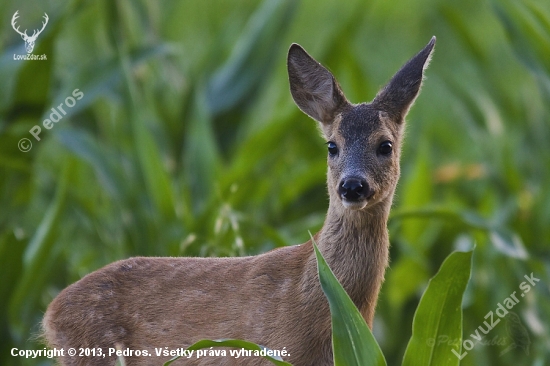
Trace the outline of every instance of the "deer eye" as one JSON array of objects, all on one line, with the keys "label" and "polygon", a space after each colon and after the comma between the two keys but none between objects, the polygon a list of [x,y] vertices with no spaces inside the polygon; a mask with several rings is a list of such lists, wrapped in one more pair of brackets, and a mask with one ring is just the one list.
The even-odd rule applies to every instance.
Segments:
[{"label": "deer eye", "polygon": [[391,141],[385,141],[381,143],[378,149],[379,154],[383,155],[387,155],[391,154],[392,150],[392,145]]},{"label": "deer eye", "polygon": [[330,140],[327,144],[328,150],[330,156],[334,156],[338,153],[338,149],[335,143],[331,141]]}]

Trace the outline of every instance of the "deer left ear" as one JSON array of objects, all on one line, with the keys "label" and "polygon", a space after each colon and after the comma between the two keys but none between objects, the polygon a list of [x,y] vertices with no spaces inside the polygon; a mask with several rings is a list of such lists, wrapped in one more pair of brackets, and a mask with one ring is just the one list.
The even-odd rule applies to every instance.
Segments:
[{"label": "deer left ear", "polygon": [[424,71],[427,67],[430,61],[436,41],[435,35],[426,46],[416,55],[412,58],[394,75],[390,81],[377,95],[372,103],[376,107],[388,113],[392,118],[401,123],[411,107],[419,93],[424,75]]}]

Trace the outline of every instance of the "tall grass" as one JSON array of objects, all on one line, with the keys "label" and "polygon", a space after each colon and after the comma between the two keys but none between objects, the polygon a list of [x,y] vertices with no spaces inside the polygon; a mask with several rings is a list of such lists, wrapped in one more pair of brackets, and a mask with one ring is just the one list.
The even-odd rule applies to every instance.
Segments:
[{"label": "tall grass", "polygon": [[[256,254],[278,246],[300,243],[321,226],[327,205],[325,147],[311,122],[291,102],[285,67],[286,49],[296,41],[332,70],[353,102],[369,101],[398,68],[435,34],[439,40],[425,86],[409,117],[402,163],[402,175],[390,223],[391,261],[378,305],[374,333],[390,365],[401,362],[411,333],[414,312],[427,282],[451,251],[477,245],[470,282],[463,301],[465,338],[484,322],[484,316],[520,286],[523,276],[532,272],[542,280],[514,309],[530,338],[528,355],[521,347],[499,356],[506,346],[490,344],[495,336],[508,346],[515,340],[503,321],[461,361],[461,365],[542,365],[550,356],[549,322],[550,167],[550,3],[541,0],[447,1],[290,1],[147,1],[71,0],[59,3],[5,0],[1,8],[0,119],[0,363],[4,365],[50,364],[48,360],[27,360],[10,356],[10,349],[41,347],[33,338],[46,306],[61,288],[111,261],[134,255],[185,255],[222,256]],[[14,61],[12,55],[25,53],[22,39],[10,28],[10,18],[19,9],[22,28],[32,28],[46,11],[51,21],[38,39],[34,54],[47,54],[48,61]],[[76,87],[85,94],[51,130],[43,128],[38,142],[27,132],[45,119]],[[31,152],[21,152],[16,145],[22,137],[34,143]]]}]

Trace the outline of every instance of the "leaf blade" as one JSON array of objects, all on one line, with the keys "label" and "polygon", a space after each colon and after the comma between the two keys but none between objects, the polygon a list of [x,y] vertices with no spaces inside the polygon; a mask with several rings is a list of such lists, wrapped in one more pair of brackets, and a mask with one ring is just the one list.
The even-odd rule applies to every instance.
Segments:
[{"label": "leaf blade", "polygon": [[[462,298],[471,274],[472,251],[468,252],[455,252],[448,256],[441,266],[438,272],[430,281],[427,288],[422,297],[414,316],[412,335],[404,355],[403,366],[430,365],[459,365],[460,359],[454,354],[453,350],[460,355],[462,340]],[[458,340],[457,344],[453,342],[436,342],[441,336],[451,340]]]}]

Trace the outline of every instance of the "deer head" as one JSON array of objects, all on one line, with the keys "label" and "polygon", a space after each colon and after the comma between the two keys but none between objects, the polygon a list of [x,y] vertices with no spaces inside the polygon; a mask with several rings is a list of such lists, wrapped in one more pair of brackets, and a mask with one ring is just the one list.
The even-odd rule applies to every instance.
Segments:
[{"label": "deer head", "polygon": [[20,34],[25,43],[26,53],[32,53],[37,38],[44,29],[47,24],[49,19],[46,13],[44,15],[45,22],[42,23],[42,28],[39,30],[34,30],[32,35],[30,37],[26,33],[27,29],[23,32],[19,31],[19,26],[16,27],[16,20],[19,16],[17,10],[12,19],[11,24],[13,28],[16,32]]},{"label": "deer head", "polygon": [[421,87],[424,71],[428,64],[435,44],[435,36],[421,51],[404,65],[370,103],[353,104],[348,101],[333,75],[297,44],[292,45],[289,51],[288,66],[291,92],[295,102],[302,111],[319,122],[321,130],[327,142],[328,152],[328,187],[331,203],[341,203],[340,207],[353,210],[367,210],[381,202],[391,203],[399,175],[399,156],[404,127],[404,118],[417,96]]}]

